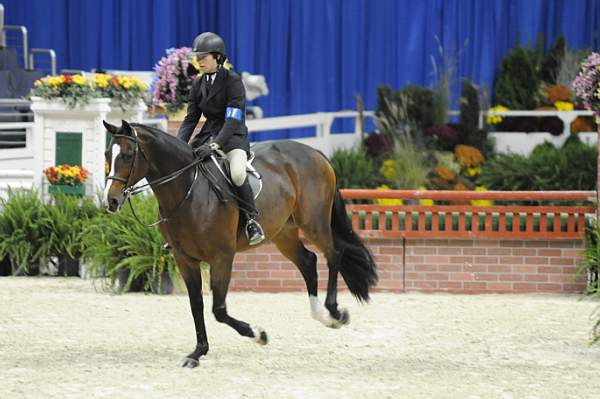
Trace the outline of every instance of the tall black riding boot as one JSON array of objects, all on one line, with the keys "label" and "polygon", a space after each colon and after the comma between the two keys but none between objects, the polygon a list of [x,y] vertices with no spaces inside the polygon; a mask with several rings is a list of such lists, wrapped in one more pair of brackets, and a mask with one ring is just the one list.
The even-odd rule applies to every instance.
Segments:
[{"label": "tall black riding boot", "polygon": [[253,192],[247,177],[242,186],[236,187],[236,191],[241,200],[242,201],[238,201],[240,208],[246,215],[247,220],[245,229],[250,245],[257,245],[265,239],[264,231],[260,225],[255,219],[258,215],[258,211],[255,205]]}]

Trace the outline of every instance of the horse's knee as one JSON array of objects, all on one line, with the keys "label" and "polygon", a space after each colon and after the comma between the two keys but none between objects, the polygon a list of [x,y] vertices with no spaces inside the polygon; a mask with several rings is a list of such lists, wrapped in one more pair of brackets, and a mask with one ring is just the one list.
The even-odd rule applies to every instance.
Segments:
[{"label": "horse's knee", "polygon": [[213,308],[213,312],[214,316],[217,321],[222,323],[226,321],[228,316],[227,314],[226,307],[223,306],[219,307]]}]

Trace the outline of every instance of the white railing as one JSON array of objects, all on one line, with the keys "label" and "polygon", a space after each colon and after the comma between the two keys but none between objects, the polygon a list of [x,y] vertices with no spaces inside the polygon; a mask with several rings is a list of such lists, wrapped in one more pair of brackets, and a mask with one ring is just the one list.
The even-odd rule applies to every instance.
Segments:
[{"label": "white railing", "polygon": [[34,122],[10,122],[6,123],[0,123],[0,141],[3,135],[9,134],[12,135],[19,134],[24,128],[25,132],[24,137],[25,140],[24,147],[18,148],[6,148],[0,149],[0,171],[5,171],[25,169],[31,168],[33,160],[33,138]]},{"label": "white railing", "polygon": [[[489,136],[494,139],[496,152],[503,153],[515,153],[523,155],[528,155],[536,146],[545,142],[549,142],[559,148],[571,135],[571,124],[578,116],[593,116],[593,111],[559,111],[555,110],[541,111],[536,111],[516,110],[514,111],[481,111],[479,118],[479,127],[483,129],[484,123],[484,119],[489,115],[495,115],[509,117],[550,117],[554,116],[560,118],[564,125],[562,134],[558,135],[553,135],[547,132],[512,132],[493,131],[494,126],[489,127]],[[579,132],[578,137],[584,142],[591,145],[596,144],[598,133],[593,132]]]},{"label": "white railing", "polygon": [[23,188],[24,189],[31,189],[33,186],[33,180],[34,176],[33,170],[4,170],[0,168],[0,198],[7,198],[9,188],[14,190]]},{"label": "white railing", "polygon": [[[254,132],[285,129],[306,128],[314,127],[316,130],[316,135],[311,137],[296,138],[295,141],[299,141],[321,150],[326,155],[331,155],[335,149],[340,147],[347,148],[352,146],[359,142],[361,137],[361,122],[359,113],[356,111],[341,111],[337,112],[325,112],[257,119],[250,119],[246,121],[249,132]],[[340,118],[354,118],[354,127],[352,132],[338,133],[332,134],[331,129],[334,120]],[[374,111],[365,111],[363,114],[365,119],[374,117]]]}]

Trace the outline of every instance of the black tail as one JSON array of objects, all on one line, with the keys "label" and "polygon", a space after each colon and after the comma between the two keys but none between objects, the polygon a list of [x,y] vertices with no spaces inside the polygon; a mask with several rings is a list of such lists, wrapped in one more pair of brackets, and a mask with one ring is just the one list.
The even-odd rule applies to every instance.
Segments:
[{"label": "black tail", "polygon": [[341,252],[340,271],[344,280],[350,291],[359,301],[369,301],[369,289],[375,285],[378,279],[376,271],[377,267],[372,255],[363,242],[353,229],[348,219],[344,202],[340,192],[336,191],[333,203],[331,224],[335,249]]}]

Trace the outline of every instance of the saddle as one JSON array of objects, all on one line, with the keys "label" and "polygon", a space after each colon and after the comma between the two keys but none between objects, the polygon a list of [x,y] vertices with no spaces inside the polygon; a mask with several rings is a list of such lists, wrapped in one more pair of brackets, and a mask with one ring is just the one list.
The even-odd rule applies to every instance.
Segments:
[{"label": "saddle", "polygon": [[[252,164],[255,158],[255,154],[251,151],[247,162],[246,169],[248,180],[252,189],[254,199],[257,199],[261,192],[263,186],[262,177],[260,174]],[[235,189],[232,180],[231,182],[230,166],[229,162],[222,150],[216,150],[216,156],[211,154],[211,159],[221,174],[227,181],[231,189]]]}]

